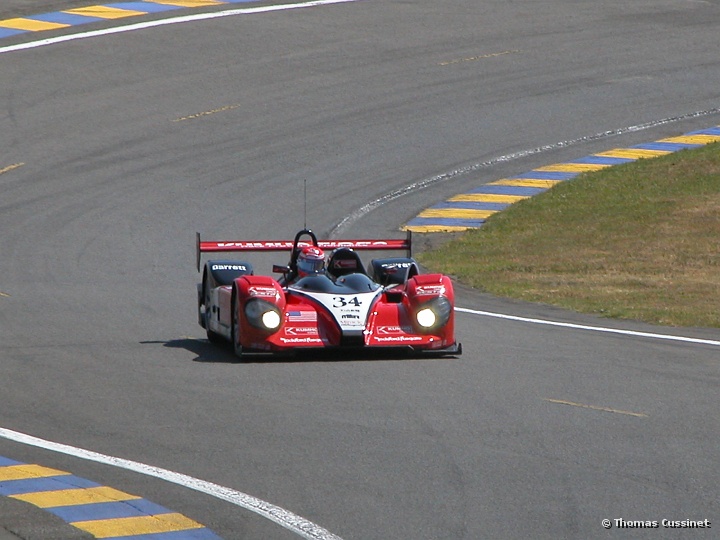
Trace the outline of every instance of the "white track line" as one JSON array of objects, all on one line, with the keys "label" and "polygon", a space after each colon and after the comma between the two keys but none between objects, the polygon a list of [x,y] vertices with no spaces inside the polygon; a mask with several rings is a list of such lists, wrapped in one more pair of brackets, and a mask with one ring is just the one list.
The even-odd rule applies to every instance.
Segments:
[{"label": "white track line", "polygon": [[225,17],[296,9],[341,3],[356,2],[361,0],[315,0],[307,2],[248,8],[235,9],[216,12],[195,14],[127,25],[101,30],[84,32],[66,35],[20,44],[0,48],[0,54],[45,46],[68,41],[107,35],[162,26]]},{"label": "white track line", "polygon": [[161,468],[133,461],[102,454],[88,450],[46,440],[0,427],[0,437],[24,444],[33,446],[87,460],[125,469],[157,478],[201,492],[244,508],[272,521],[308,540],[343,540],[319,526],[282,508],[241,492],[193,477]]},{"label": "white track line", "polygon": [[715,346],[720,346],[720,341],[672,335],[642,332],[611,328],[584,325],[531,318],[522,317],[490,312],[476,310],[465,308],[457,307],[454,309],[458,312],[529,323],[591,331],[597,332],[608,333],[663,340],[684,342]]},{"label": "white track line", "polygon": [[475,172],[481,169],[527,157],[581,144],[640,131],[681,121],[713,115],[720,114],[720,107],[706,110],[693,112],[679,116],[666,118],[645,123],[607,131],[571,140],[562,141],[493,158],[487,161],[473,164],[406,185],[369,202],[352,212],[331,229],[329,236],[336,235],[369,213],[386,204],[402,197],[441,183]]}]

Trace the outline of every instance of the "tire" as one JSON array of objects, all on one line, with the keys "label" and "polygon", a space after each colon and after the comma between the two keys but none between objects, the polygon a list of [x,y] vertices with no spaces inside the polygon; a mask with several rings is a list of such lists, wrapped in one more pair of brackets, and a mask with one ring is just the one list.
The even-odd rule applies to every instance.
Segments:
[{"label": "tire", "polygon": [[209,329],[210,328],[209,319],[211,315],[207,308],[209,301],[209,294],[207,282],[207,276],[204,276],[202,290],[201,306],[204,307],[204,313],[201,315],[202,319],[201,326],[206,329],[207,338],[210,343],[217,345],[224,343],[225,339],[219,334]]},{"label": "tire", "polygon": [[228,342],[221,335],[209,330],[206,331],[208,341],[213,344],[216,345],[220,345]]},{"label": "tire", "polygon": [[239,341],[240,329],[239,319],[237,315],[237,297],[235,291],[233,291],[234,293],[232,297],[231,308],[232,312],[231,319],[232,323],[231,336],[233,351],[236,357],[242,359],[243,353],[242,346]]}]

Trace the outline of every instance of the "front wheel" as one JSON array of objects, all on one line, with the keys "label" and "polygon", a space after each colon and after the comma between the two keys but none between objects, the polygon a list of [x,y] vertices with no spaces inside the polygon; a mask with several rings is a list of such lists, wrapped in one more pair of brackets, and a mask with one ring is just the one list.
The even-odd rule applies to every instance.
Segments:
[{"label": "front wheel", "polygon": [[210,330],[206,331],[207,338],[209,342],[215,345],[220,345],[224,343],[226,343],[226,339],[223,338],[222,335]]},{"label": "front wheel", "polygon": [[221,335],[210,329],[210,322],[211,314],[206,307],[210,304],[210,299],[205,284],[203,287],[203,298],[204,304],[201,304],[199,310],[201,321],[201,326],[206,329],[207,338],[212,344],[219,345],[225,341]]},{"label": "front wheel", "polygon": [[242,358],[243,353],[242,346],[240,342],[240,323],[237,311],[237,306],[238,302],[235,294],[233,294],[231,305],[231,309],[232,313],[231,318],[232,322],[231,329],[231,337],[234,354],[239,358]]}]

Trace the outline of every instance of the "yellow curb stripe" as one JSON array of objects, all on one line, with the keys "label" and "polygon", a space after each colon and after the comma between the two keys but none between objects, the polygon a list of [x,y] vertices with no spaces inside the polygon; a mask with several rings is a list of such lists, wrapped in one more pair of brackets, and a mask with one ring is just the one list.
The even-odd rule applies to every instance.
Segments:
[{"label": "yellow curb stripe", "polygon": [[671,151],[640,149],[634,149],[630,148],[624,149],[620,148],[594,154],[593,155],[601,157],[621,158],[632,159],[652,158],[672,153]]},{"label": "yellow curb stripe", "polygon": [[108,6],[94,6],[64,10],[63,13],[106,19],[117,19],[141,15],[145,15],[145,12],[121,9]]},{"label": "yellow curb stripe", "polygon": [[22,465],[13,465],[4,467],[0,467],[0,481],[7,481],[51,477],[65,475],[69,475],[70,473],[38,465],[24,464]]},{"label": "yellow curb stripe", "polygon": [[529,196],[513,195],[487,194],[485,193],[480,193],[476,194],[463,194],[455,195],[447,200],[451,202],[479,202],[502,203],[511,204],[521,200],[529,198]]},{"label": "yellow curb stripe", "polygon": [[607,164],[577,163],[559,163],[534,169],[535,171],[552,172],[587,172],[600,170],[611,166],[613,165]]},{"label": "yellow curb stripe", "polygon": [[36,32],[40,31],[64,28],[71,26],[69,24],[55,23],[24,18],[13,18],[0,21],[0,27]]},{"label": "yellow curb stripe", "polygon": [[472,227],[453,226],[435,225],[430,226],[406,226],[401,229],[404,231],[409,231],[421,233],[428,233],[451,232],[462,232],[470,229]]},{"label": "yellow curb stripe", "polygon": [[561,180],[534,179],[503,179],[495,181],[489,183],[489,185],[499,185],[519,187],[550,188],[564,181]]},{"label": "yellow curb stripe", "polygon": [[81,489],[72,489],[12,495],[9,497],[29,503],[41,508],[51,508],[63,506],[69,506],[133,500],[141,499],[141,497],[128,494],[109,487],[102,486],[98,487]]},{"label": "yellow curb stripe", "polygon": [[498,212],[497,210],[484,210],[448,208],[423,210],[417,217],[430,218],[447,218],[470,219],[485,219]]},{"label": "yellow curb stripe", "polygon": [[696,135],[692,135],[673,137],[659,140],[658,142],[664,142],[686,144],[708,144],[714,142],[720,141],[720,135],[709,135],[700,134]]},{"label": "yellow curb stripe", "polygon": [[408,225],[399,229],[406,232],[409,231],[420,233],[443,232],[462,232],[467,231],[471,229],[475,229],[478,227],[455,227],[448,225]]},{"label": "yellow curb stripe", "polygon": [[106,538],[160,533],[202,528],[202,525],[178,513],[169,513],[150,516],[84,521],[70,523],[75,527],[85,531],[100,539]]}]

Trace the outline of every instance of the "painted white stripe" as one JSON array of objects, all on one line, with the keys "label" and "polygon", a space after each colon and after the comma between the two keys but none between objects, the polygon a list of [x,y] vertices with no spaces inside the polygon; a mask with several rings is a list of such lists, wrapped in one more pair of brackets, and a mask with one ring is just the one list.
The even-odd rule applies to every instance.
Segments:
[{"label": "painted white stripe", "polygon": [[351,2],[356,2],[361,0],[316,0],[307,2],[235,9],[216,12],[195,14],[121,26],[106,29],[59,36],[0,48],[0,54],[5,53],[41,47],[58,43],[119,33],[168,25],[239,15],[244,15],[296,9]]},{"label": "painted white stripe", "polygon": [[0,437],[24,444],[128,470],[157,478],[201,492],[244,508],[272,521],[308,540],[342,540],[337,536],[309,521],[282,508],[241,492],[183,474],[133,461],[106,455],[88,450],[46,440],[0,427]]},{"label": "painted white stripe", "polygon": [[503,319],[535,324],[545,325],[598,332],[608,333],[655,339],[684,342],[698,344],[716,346],[720,346],[720,341],[695,338],[673,335],[643,332],[619,329],[584,325],[531,318],[522,317],[490,312],[476,310],[465,308],[457,307],[454,309],[458,312]]}]

